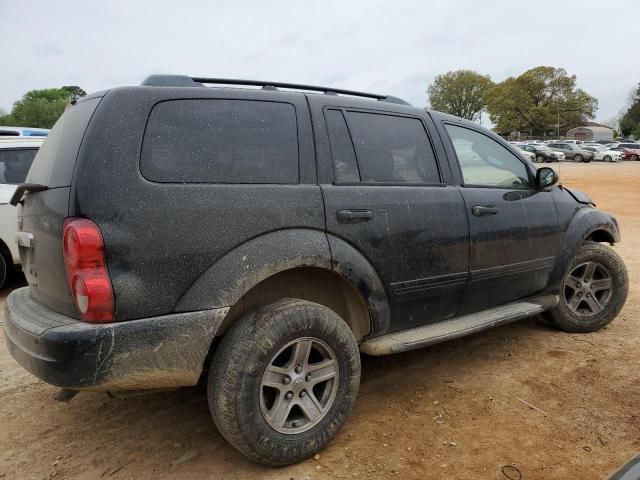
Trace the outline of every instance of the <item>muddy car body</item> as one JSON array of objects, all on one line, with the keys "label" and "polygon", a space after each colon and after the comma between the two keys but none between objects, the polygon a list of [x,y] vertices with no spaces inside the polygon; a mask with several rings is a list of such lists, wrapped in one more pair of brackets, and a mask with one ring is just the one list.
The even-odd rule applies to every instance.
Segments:
[{"label": "muddy car body", "polygon": [[[137,87],[125,87],[90,95],[66,112],[54,128],[12,201],[19,205],[18,243],[29,287],[14,291],[7,299],[5,329],[8,348],[19,363],[45,381],[67,389],[117,390],[190,386],[207,374],[211,416],[225,437],[251,459],[275,466],[308,458],[330,440],[347,417],[357,396],[360,372],[359,352],[381,355],[413,349],[546,312],[554,324],[569,331],[592,331],[610,322],[622,308],[628,287],[625,267],[614,252],[601,244],[620,241],[616,218],[595,208],[587,195],[555,185],[558,176],[550,168],[537,169],[497,135],[475,124],[447,115],[415,108],[393,97],[309,86],[155,75]],[[254,85],[262,89],[205,87],[203,83]]]}]

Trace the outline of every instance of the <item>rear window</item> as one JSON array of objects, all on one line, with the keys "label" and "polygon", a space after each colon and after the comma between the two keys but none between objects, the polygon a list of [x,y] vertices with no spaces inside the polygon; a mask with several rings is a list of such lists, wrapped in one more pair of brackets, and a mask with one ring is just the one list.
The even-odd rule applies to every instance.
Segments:
[{"label": "rear window", "polygon": [[39,150],[34,160],[26,180],[27,182],[45,185],[51,188],[70,186],[74,167],[82,139],[87,126],[101,98],[93,98],[78,103],[65,112],[56,123]]},{"label": "rear window", "polygon": [[39,149],[35,148],[23,148],[14,150],[4,149],[0,149],[0,184],[19,184],[24,183],[34,158]]},{"label": "rear window", "polygon": [[166,101],[156,105],[150,115],[143,143],[140,167],[144,176],[152,181],[188,183],[262,183],[291,184],[299,182],[297,126],[295,108],[289,103],[243,100],[208,99]]}]

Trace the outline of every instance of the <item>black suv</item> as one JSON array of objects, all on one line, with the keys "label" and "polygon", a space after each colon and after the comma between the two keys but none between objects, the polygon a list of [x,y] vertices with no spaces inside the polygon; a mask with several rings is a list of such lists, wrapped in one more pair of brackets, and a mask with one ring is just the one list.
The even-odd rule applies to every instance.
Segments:
[{"label": "black suv", "polygon": [[570,332],[594,331],[611,322],[625,304],[629,281],[622,259],[605,244],[620,241],[617,221],[595,207],[585,194],[555,185],[557,177],[551,168],[534,169],[509,143],[473,122],[413,107],[393,97],[303,85],[154,75],[140,86],[119,88],[87,96],[63,114],[36,157],[25,184],[19,187],[11,202],[19,204],[17,241],[29,286],[12,292],[6,302],[4,327],[9,350],[20,364],[45,381],[69,390],[161,389],[194,385],[206,377],[211,416],[226,439],[253,460],[278,466],[306,459],[322,448],[345,422],[357,397],[360,377],[360,353],[383,355],[418,348],[545,312],[555,325]]}]

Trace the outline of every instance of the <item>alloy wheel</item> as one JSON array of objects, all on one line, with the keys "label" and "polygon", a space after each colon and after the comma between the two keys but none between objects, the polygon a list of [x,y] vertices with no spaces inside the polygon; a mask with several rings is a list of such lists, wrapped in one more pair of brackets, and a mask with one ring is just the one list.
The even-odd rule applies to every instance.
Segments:
[{"label": "alloy wheel", "polygon": [[564,301],[569,310],[576,315],[582,317],[595,315],[603,311],[609,303],[612,297],[613,289],[613,279],[609,271],[601,264],[593,261],[589,261],[574,267],[567,277],[564,282],[563,295]]},{"label": "alloy wheel", "polygon": [[311,337],[304,337],[292,341],[279,350],[265,369],[260,386],[260,408],[265,421],[276,431],[286,434],[297,434],[312,428],[324,418],[334,402],[338,386],[339,368],[335,353],[323,340]]}]

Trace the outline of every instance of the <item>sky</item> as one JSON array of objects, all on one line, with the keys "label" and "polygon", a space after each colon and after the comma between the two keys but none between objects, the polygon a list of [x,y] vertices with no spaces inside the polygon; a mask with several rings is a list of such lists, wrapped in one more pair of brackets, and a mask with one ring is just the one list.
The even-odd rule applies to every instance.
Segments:
[{"label": "sky", "polygon": [[599,100],[596,120],[607,121],[623,108],[630,91],[640,82],[640,62],[637,40],[631,38],[640,18],[640,0],[602,0],[517,2],[486,0],[412,1],[406,0],[278,1],[211,1],[118,0],[100,1],[0,0],[0,55],[3,67],[0,77],[0,109],[7,111],[27,90],[77,84],[88,92],[124,85],[136,85],[151,73],[170,73],[212,77],[254,79],[321,85],[395,95],[423,108],[426,104],[426,89],[436,75],[458,69],[471,69],[490,76],[496,83],[539,65],[560,67],[577,76],[577,85]]}]

